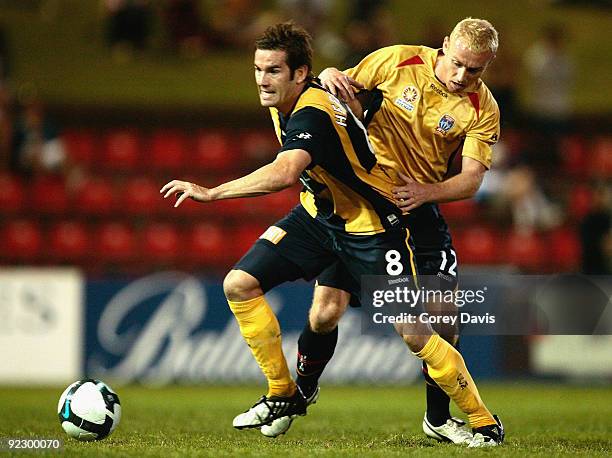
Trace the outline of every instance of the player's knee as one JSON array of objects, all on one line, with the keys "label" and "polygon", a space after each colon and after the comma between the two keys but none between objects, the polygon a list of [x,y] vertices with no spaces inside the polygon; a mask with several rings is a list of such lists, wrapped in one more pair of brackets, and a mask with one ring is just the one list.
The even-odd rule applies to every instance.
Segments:
[{"label": "player's knee", "polygon": [[251,275],[241,270],[231,270],[226,276],[223,283],[224,292],[227,299],[236,302],[246,301],[254,298],[263,295],[261,288],[257,279]]},{"label": "player's knee", "polygon": [[417,353],[421,351],[425,346],[429,339],[430,339],[431,335],[427,336],[419,335],[402,335],[403,339],[406,344],[413,353]]},{"label": "player's knee", "polygon": [[346,307],[340,304],[333,303],[322,305],[313,305],[309,317],[310,326],[313,332],[321,334],[326,334],[332,332],[337,326],[339,321],[343,314]]},{"label": "player's knee", "polygon": [[453,346],[455,346],[459,338],[459,335],[452,331],[448,331],[450,332],[439,332],[440,337],[441,337],[447,342]]},{"label": "player's knee", "polygon": [[310,326],[313,332],[320,334],[326,334],[331,332],[337,326],[339,319],[337,315],[324,312],[320,312],[318,313],[310,315]]},{"label": "player's knee", "polygon": [[399,335],[401,336],[405,343],[413,353],[418,353],[423,349],[431,337],[431,328],[424,327],[416,328],[412,326],[400,325],[396,325],[395,328]]}]

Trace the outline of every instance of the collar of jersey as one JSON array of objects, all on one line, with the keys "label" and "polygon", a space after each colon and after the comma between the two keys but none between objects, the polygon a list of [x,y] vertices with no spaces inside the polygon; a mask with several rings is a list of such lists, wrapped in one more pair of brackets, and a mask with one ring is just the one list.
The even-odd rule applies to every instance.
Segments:
[{"label": "collar of jersey", "polygon": [[298,102],[301,97],[308,89],[312,88],[321,90],[326,91],[321,85],[319,78],[314,78],[304,85],[304,87],[300,94],[296,99],[288,114],[286,116],[278,110],[279,117],[282,121],[290,118]]}]

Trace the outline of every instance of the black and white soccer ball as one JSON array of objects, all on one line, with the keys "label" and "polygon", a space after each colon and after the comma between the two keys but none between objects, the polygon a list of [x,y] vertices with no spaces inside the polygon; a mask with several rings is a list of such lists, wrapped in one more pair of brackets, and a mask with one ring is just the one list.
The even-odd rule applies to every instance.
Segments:
[{"label": "black and white soccer ball", "polygon": [[100,380],[90,379],[83,379],[75,382],[68,386],[59,399],[58,408],[58,416],[62,427],[69,436],[80,441],[87,441],[100,440],[111,434],[118,425],[121,418],[121,407],[118,395],[106,384]]}]

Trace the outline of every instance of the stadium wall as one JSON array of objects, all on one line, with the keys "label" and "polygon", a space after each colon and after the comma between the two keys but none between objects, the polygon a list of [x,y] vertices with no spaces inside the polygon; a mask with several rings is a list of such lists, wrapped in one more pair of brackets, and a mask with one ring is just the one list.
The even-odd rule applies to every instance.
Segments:
[{"label": "stadium wall", "polygon": [[66,269],[13,268],[0,270],[0,383],[13,384],[43,384],[58,383],[76,379],[82,374],[83,354],[82,314],[84,308],[83,295],[84,279],[78,270]]},{"label": "stadium wall", "polygon": [[[122,383],[136,382],[159,385],[174,383],[228,383],[263,382],[263,378],[239,332],[237,325],[227,306],[220,281],[172,271],[162,272],[134,279],[88,279],[75,269],[47,269],[16,268],[0,270],[0,384],[50,384],[67,382],[86,376]],[[611,377],[612,369],[600,363],[612,349],[612,336],[552,336],[527,338],[522,336],[466,336],[461,339],[461,349],[475,378],[484,379],[535,375],[549,377]],[[335,355],[323,378],[324,383],[354,383],[409,384],[420,378],[420,361],[413,357],[401,340],[395,336],[363,335],[360,312],[349,310],[341,322],[339,340]],[[296,345],[312,298],[312,285],[303,281],[278,287],[267,296],[283,328],[283,346],[291,367],[295,366]]]}]

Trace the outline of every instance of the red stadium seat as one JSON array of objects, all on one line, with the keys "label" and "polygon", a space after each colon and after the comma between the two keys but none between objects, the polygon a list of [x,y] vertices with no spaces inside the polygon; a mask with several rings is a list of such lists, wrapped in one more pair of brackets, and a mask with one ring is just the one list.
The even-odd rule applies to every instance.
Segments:
[{"label": "red stadium seat", "polygon": [[251,198],[238,198],[234,199],[227,199],[205,204],[199,204],[205,206],[207,213],[211,211],[220,216],[228,217],[243,218],[249,211],[254,202],[255,199]]},{"label": "red stadium seat", "polygon": [[506,242],[504,254],[508,262],[528,272],[535,273],[544,266],[546,260],[545,255],[546,251],[543,238],[533,233],[526,234],[515,232],[509,233]]},{"label": "red stadium seat", "polygon": [[453,242],[455,247],[458,260],[461,264],[493,264],[499,262],[500,258],[499,235],[495,233],[492,229],[482,226],[474,226],[462,231],[456,231],[453,237]]},{"label": "red stadium seat", "polygon": [[137,254],[136,245],[136,238],[134,230],[129,226],[123,223],[113,222],[103,224],[97,229],[94,255],[101,261],[107,263],[122,263],[134,260]]},{"label": "red stadium seat", "polygon": [[25,203],[25,192],[22,180],[9,174],[0,174],[0,214],[13,213],[17,213],[22,211],[26,208]]},{"label": "red stadium seat", "polygon": [[550,234],[549,239],[551,254],[551,266],[555,271],[568,272],[572,272],[579,268],[582,251],[578,235],[575,229],[567,228],[562,228],[554,231]]},{"label": "red stadium seat", "polygon": [[272,129],[262,129],[258,130],[248,130],[240,135],[240,143],[242,156],[250,163],[254,163],[258,164],[268,162],[273,159],[280,148],[280,145],[277,138]]},{"label": "red stadium seat", "polygon": [[246,202],[246,206],[245,210],[254,215],[265,218],[278,218],[285,215],[290,210],[299,202],[299,186],[295,186],[291,188],[280,192],[274,193],[268,195],[250,199],[242,199]]},{"label": "red stadium seat", "polygon": [[440,204],[440,209],[443,216],[448,220],[460,220],[464,223],[469,223],[470,220],[476,217],[478,209],[477,203],[471,199],[466,200],[462,200],[448,203]]},{"label": "red stadium seat", "polygon": [[91,165],[95,161],[97,152],[96,146],[98,142],[96,136],[92,131],[79,129],[63,131],[62,138],[67,149],[71,161],[77,164]]},{"label": "red stadium seat", "polygon": [[592,192],[587,185],[578,185],[570,190],[568,207],[570,216],[576,221],[582,220],[591,209],[592,206],[593,196]]},{"label": "red stadium seat", "polygon": [[21,261],[32,262],[38,260],[42,257],[43,239],[42,232],[38,224],[32,221],[24,220],[13,220],[6,225],[3,229],[0,240],[1,252],[0,258],[10,261]]},{"label": "red stadium seat", "polygon": [[186,147],[187,149],[187,140],[185,136],[181,131],[175,130],[161,130],[154,133],[150,140],[150,163],[154,168],[162,170],[177,170],[190,168],[191,164],[187,162]]},{"label": "red stadium seat", "polygon": [[233,242],[228,233],[224,231],[222,227],[209,223],[199,223],[190,229],[187,239],[188,243],[186,250],[187,257],[191,266],[199,266],[222,267],[218,265],[227,262],[228,258],[228,248]]},{"label": "red stadium seat", "polygon": [[220,132],[212,131],[200,131],[197,135],[194,156],[192,159],[195,167],[205,171],[226,171],[240,168],[238,145],[231,143],[229,138]]},{"label": "red stadium seat", "polygon": [[142,248],[143,257],[154,264],[165,264],[174,260],[181,256],[180,247],[180,238],[177,230],[173,225],[166,223],[153,223],[143,229],[141,250]]},{"label": "red stadium seat", "polygon": [[115,200],[115,195],[113,186],[102,178],[95,178],[84,181],[80,186],[75,197],[75,207],[78,212],[87,215],[109,215],[116,209]]},{"label": "red stadium seat", "polygon": [[121,171],[131,171],[136,169],[140,164],[140,137],[137,131],[130,129],[121,129],[119,130],[113,130],[106,133],[102,158],[102,166],[107,169]]},{"label": "red stadium seat", "polygon": [[87,229],[81,224],[77,222],[65,221],[57,224],[50,230],[49,235],[50,256],[53,261],[82,261],[89,253],[89,238]]},{"label": "red stadium seat", "polygon": [[231,249],[231,261],[234,262],[240,259],[251,247],[266,230],[270,226],[259,224],[248,224],[237,229],[232,240]]},{"label": "red stadium seat", "polygon": [[564,172],[575,177],[581,177],[585,176],[588,170],[588,154],[586,140],[580,136],[570,136],[562,139],[560,143],[561,156]]},{"label": "red stadium seat", "polygon": [[173,196],[166,199],[165,200],[161,194],[159,195],[160,201],[159,209],[165,216],[174,218],[177,217],[187,217],[192,218],[212,215],[215,214],[214,207],[220,206],[220,202],[218,203],[204,204],[188,199],[183,202],[179,208],[175,208],[174,205],[177,199]]},{"label": "red stadium seat", "polygon": [[591,175],[596,178],[612,178],[612,137],[600,137],[595,143],[593,148],[591,162]]},{"label": "red stadium seat", "polygon": [[170,202],[164,202],[163,196],[159,192],[161,185],[160,183],[151,179],[144,177],[137,177],[127,181],[121,188],[120,197],[121,195],[121,209],[130,214],[152,214],[157,212],[161,207],[161,205],[167,204],[171,208]]},{"label": "red stadium seat", "polygon": [[61,215],[66,213],[70,205],[70,201],[64,181],[60,178],[52,177],[43,177],[35,180],[28,191],[31,196],[31,206],[32,210],[45,214]]}]

